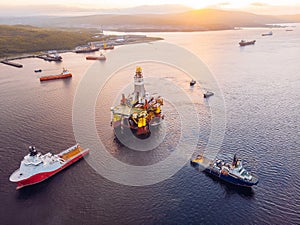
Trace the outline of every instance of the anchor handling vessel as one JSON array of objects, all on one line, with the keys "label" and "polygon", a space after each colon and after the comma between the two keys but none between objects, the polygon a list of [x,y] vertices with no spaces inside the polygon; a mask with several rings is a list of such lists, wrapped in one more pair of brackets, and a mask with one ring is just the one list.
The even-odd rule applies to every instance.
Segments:
[{"label": "anchor handling vessel", "polygon": [[199,155],[194,159],[190,161],[191,165],[196,168],[201,167],[205,173],[210,174],[220,179],[233,184],[246,187],[251,187],[258,184],[258,178],[257,178],[251,174],[243,167],[242,162],[241,160],[236,157],[236,155],[235,154],[232,163],[225,162],[222,160],[217,159],[214,161],[210,160],[205,157],[201,155]]},{"label": "anchor handling vessel", "polygon": [[9,179],[12,182],[17,183],[17,189],[27,186],[35,184],[41,182],[54,175],[65,168],[71,165],[89,153],[89,149],[84,149],[79,146],[79,144],[77,144],[63,151],[58,154],[52,155],[49,151],[49,153],[43,155],[34,148],[36,147],[30,146],[29,149],[30,153],[24,157],[21,163],[20,168],[13,172]]},{"label": "anchor handling vessel", "polygon": [[144,85],[144,80],[141,67],[136,67],[136,72],[134,76],[134,92],[126,98],[124,94],[122,94],[122,98],[119,105],[111,108],[112,114],[112,119],[111,124],[114,129],[115,133],[125,128],[130,128],[133,134],[139,138],[149,137],[150,133],[150,126],[154,126],[159,124],[165,118],[162,114],[161,108],[163,105],[163,100],[160,96],[156,97],[152,96],[146,92]]}]

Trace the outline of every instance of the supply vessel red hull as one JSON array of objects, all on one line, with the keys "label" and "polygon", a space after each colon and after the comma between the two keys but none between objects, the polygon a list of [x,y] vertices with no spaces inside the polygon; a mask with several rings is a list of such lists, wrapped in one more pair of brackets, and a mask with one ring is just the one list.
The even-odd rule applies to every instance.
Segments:
[{"label": "supply vessel red hull", "polygon": [[30,153],[24,157],[21,163],[20,168],[15,171],[10,177],[9,180],[12,182],[17,183],[17,189],[34,184],[39,183],[54,175],[65,168],[71,165],[89,153],[89,149],[84,149],[79,146],[79,144],[77,144],[65,150],[58,154],[54,155],[50,153],[43,155],[37,152],[34,147],[30,147]]},{"label": "supply vessel red hull", "polygon": [[62,73],[57,75],[52,75],[40,77],[40,81],[45,81],[59,79],[63,79],[72,77],[72,75],[68,70],[64,69]]}]

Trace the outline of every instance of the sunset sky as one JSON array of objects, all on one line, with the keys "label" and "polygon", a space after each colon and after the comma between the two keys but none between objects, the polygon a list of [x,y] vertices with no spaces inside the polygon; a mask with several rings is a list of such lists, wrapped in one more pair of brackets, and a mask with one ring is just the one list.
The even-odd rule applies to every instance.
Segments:
[{"label": "sunset sky", "polygon": [[91,7],[96,8],[124,8],[137,6],[142,5],[149,5],[172,4],[179,4],[188,6],[196,9],[208,7],[212,7],[222,9],[230,9],[248,11],[256,13],[275,14],[293,14],[300,13],[300,0],[183,0],[153,0],[149,1],[143,0],[79,0],[53,0],[49,1],[31,0],[15,0],[10,2],[8,1],[0,0],[0,7],[2,6],[39,5],[45,5],[49,4],[54,5],[65,5],[75,7],[80,7],[87,8]]}]

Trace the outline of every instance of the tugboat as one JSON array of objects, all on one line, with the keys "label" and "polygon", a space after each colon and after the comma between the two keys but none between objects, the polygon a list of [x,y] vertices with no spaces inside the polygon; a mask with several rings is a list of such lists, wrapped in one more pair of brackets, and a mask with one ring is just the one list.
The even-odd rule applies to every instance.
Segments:
[{"label": "tugboat", "polygon": [[206,91],[203,95],[204,98],[207,98],[214,95],[214,93],[210,91]]},{"label": "tugboat", "polygon": [[134,78],[134,92],[126,98],[123,93],[120,105],[111,108],[112,114],[112,119],[111,124],[114,129],[115,134],[120,132],[125,128],[130,128],[133,134],[137,137],[142,139],[150,136],[150,131],[149,126],[154,126],[159,125],[164,118],[161,111],[161,107],[163,104],[163,99],[160,97],[155,98],[145,91],[144,84],[144,80],[141,67],[137,67],[136,72]]},{"label": "tugboat", "polygon": [[42,72],[42,69],[37,69],[33,71],[36,73]]},{"label": "tugboat", "polygon": [[212,161],[206,158],[201,155],[198,155],[196,159],[191,160],[191,165],[194,167],[201,167],[205,173],[207,173],[215,176],[227,182],[237,185],[246,187],[250,187],[258,184],[258,179],[249,173],[242,165],[242,161],[236,157],[236,155],[235,154],[232,163],[226,163],[222,160],[217,159],[214,161]]},{"label": "tugboat", "polygon": [[256,40],[250,41],[241,40],[239,43],[240,46],[253,45],[255,44]]},{"label": "tugboat", "polygon": [[40,81],[45,81],[57,79],[63,79],[72,77],[72,75],[67,69],[63,68],[63,70],[61,74],[57,75],[52,75],[40,77]]},{"label": "tugboat", "polygon": [[9,179],[12,182],[17,183],[17,189],[27,186],[35,184],[43,181],[69,166],[83,157],[89,153],[89,149],[84,149],[79,146],[79,144],[77,144],[65,150],[58,154],[54,155],[50,153],[43,155],[37,151],[34,146],[29,146],[29,154],[25,156],[21,163],[20,168],[13,172]]},{"label": "tugboat", "polygon": [[273,35],[273,32],[271,31],[267,33],[263,33],[262,36],[269,36]]},{"label": "tugboat", "polygon": [[191,80],[190,82],[190,86],[194,86],[196,83],[196,81],[195,80]]}]

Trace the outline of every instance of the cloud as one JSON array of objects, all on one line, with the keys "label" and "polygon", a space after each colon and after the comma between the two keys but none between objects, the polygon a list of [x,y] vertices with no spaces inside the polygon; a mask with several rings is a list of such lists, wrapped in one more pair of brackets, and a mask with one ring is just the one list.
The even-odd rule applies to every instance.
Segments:
[{"label": "cloud", "polygon": [[264,7],[268,6],[268,4],[259,2],[254,2],[249,5],[252,6]]},{"label": "cloud", "polygon": [[218,3],[217,5],[222,6],[228,6],[232,4],[228,2],[220,2],[222,3]]}]

